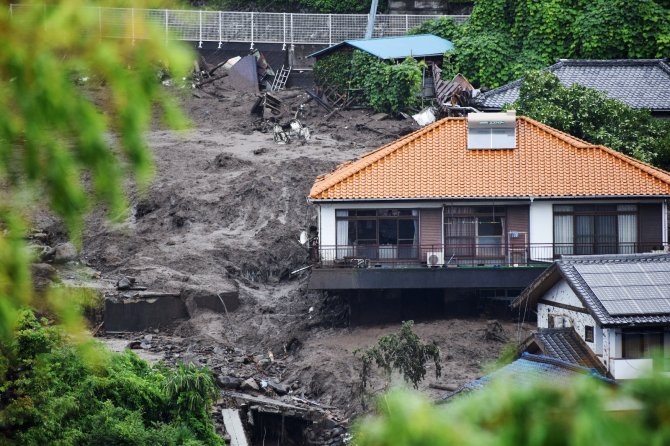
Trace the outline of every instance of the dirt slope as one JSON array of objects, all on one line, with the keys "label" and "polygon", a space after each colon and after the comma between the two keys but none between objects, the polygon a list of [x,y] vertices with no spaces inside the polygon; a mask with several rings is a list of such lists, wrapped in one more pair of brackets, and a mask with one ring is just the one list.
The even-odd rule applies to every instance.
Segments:
[{"label": "dirt slope", "polygon": [[[314,210],[305,200],[315,177],[334,168],[336,164],[357,157],[413,129],[407,121],[375,120],[365,111],[349,111],[326,121],[324,111],[312,103],[305,107],[303,120],[312,130],[313,139],[288,145],[275,145],[271,134],[259,132],[257,118],[249,113],[255,97],[233,91],[222,81],[197,98],[187,93],[183,104],[195,127],[183,134],[157,129],[147,136],[156,161],[156,177],[144,196],[132,190],[132,215],[124,224],[111,226],[98,211],[90,216],[85,234],[82,256],[87,263],[101,272],[104,281],[113,282],[123,276],[132,276],[151,290],[171,291],[189,288],[214,293],[238,288],[242,306],[229,314],[216,314],[199,309],[190,320],[151,335],[150,357],[171,362],[187,360],[209,365],[221,376],[253,377],[281,382],[297,394],[336,407],[344,418],[360,411],[354,383],[358,374],[352,351],[373,344],[379,336],[396,330],[399,326],[345,328],[346,309],[336,297],[306,292],[306,274],[289,280],[288,273],[307,264],[307,251],[297,242],[300,232],[316,221]],[[481,374],[481,366],[497,357],[503,344],[484,340],[482,320],[446,320],[417,324],[416,331],[427,340],[436,340],[443,351],[444,376],[439,382],[459,385]],[[111,344],[118,346],[142,335],[117,335]],[[381,378],[373,381],[373,388],[380,389],[386,384]],[[300,91],[282,93],[295,102]],[[503,324],[508,335],[515,335],[513,324]],[[434,397],[443,392],[426,389],[431,377],[422,387]]]}]

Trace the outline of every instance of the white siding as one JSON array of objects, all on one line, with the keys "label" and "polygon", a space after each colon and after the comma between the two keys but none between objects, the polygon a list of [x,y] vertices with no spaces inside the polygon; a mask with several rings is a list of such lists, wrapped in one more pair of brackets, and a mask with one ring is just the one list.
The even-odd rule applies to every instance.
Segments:
[{"label": "white siding", "polygon": [[[598,330],[600,329],[593,317],[589,314],[540,303],[538,306],[538,328],[547,328],[549,325],[549,317],[552,316],[555,318],[560,317],[566,318],[568,322],[565,326],[572,326],[576,332],[596,354],[602,354],[602,350],[598,351],[596,346],[598,338]],[[543,295],[544,300],[580,308],[584,308],[582,303],[563,278]],[[585,338],[585,326],[589,326],[594,327],[594,342],[586,342]]]}]

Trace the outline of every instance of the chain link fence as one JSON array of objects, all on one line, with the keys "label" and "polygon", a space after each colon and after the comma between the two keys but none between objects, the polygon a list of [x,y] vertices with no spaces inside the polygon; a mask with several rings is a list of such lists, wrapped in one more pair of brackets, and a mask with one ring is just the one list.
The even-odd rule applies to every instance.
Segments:
[{"label": "chain link fence", "polygon": [[[368,18],[367,14],[320,14],[241,12],[219,11],[151,9],[92,7],[92,12],[97,13],[101,38],[125,38],[140,39],[144,37],[143,28],[136,24],[147,22],[163,30],[166,39],[202,42],[240,42],[261,43],[304,44],[335,44],[344,40],[364,38]],[[428,20],[441,17],[437,15],[393,15],[377,14],[373,37],[400,36],[406,34],[408,30],[419,25]],[[14,4],[10,6],[11,16],[18,16],[28,8],[44,6],[19,5]],[[459,23],[463,22],[469,17],[465,15],[451,15],[452,19]]]}]

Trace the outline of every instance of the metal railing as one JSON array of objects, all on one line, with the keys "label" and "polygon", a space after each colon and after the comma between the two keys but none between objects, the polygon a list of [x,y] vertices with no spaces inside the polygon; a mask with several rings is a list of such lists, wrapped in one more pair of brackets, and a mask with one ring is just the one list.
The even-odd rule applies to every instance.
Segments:
[{"label": "metal railing", "polygon": [[657,248],[663,244],[659,243],[575,244],[538,244],[526,243],[494,244],[437,244],[425,245],[403,244],[396,245],[392,244],[380,245],[370,244],[327,246],[321,246],[313,250],[313,260],[317,265],[325,267],[353,267],[357,268],[374,267],[407,267],[432,266],[491,267],[546,266],[563,255],[624,254],[647,252]]},{"label": "metal railing", "polygon": [[[217,42],[221,45],[225,42],[302,44],[335,44],[344,40],[364,38],[368,18],[368,14],[320,14],[245,12],[124,8],[91,7],[97,14],[99,31],[102,38],[125,38],[140,39],[145,38],[140,27],[136,30],[132,23],[142,20],[164,30],[165,39],[204,42]],[[439,15],[392,15],[378,14],[376,18],[373,37],[401,36],[411,29],[430,19],[443,17]],[[17,16],[28,9],[37,7],[44,9],[42,5],[24,5],[12,4],[9,9],[12,17]],[[462,23],[470,16],[464,15],[450,15],[456,22]],[[132,29],[128,32],[128,22]]]}]

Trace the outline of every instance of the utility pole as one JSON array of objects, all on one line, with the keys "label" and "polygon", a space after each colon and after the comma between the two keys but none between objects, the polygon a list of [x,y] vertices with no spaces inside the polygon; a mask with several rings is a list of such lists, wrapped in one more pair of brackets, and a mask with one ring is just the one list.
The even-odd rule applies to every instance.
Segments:
[{"label": "utility pole", "polygon": [[370,10],[368,17],[368,21],[366,30],[365,39],[371,39],[373,35],[375,21],[378,4],[378,0],[372,0]]}]

